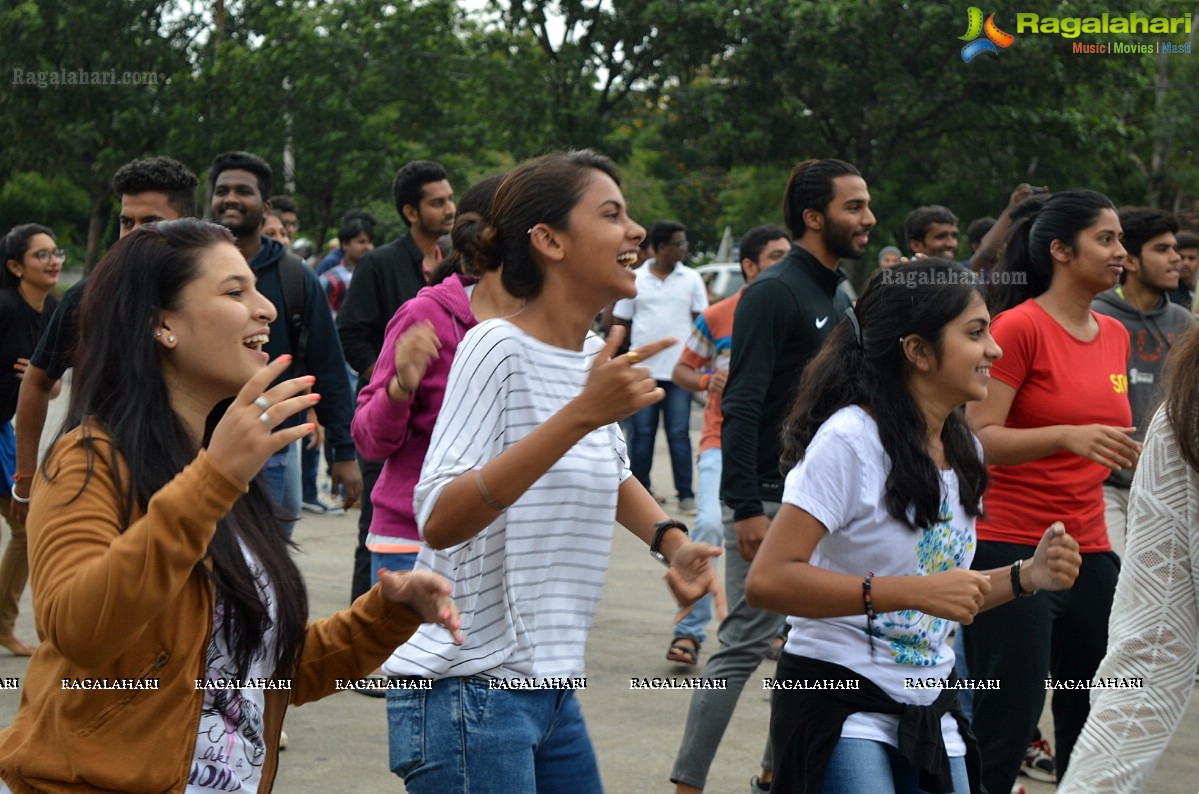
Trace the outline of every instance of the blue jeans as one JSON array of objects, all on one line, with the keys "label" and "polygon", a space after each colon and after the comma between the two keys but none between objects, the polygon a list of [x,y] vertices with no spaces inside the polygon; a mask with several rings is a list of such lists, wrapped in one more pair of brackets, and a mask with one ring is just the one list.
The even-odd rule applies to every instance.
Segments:
[{"label": "blue jeans", "polygon": [[372,586],[378,582],[378,570],[383,567],[390,571],[401,572],[413,570],[417,557],[417,553],[379,553],[371,551],[371,563],[370,582]]},{"label": "blue jeans", "polygon": [[[893,746],[872,740],[842,737],[838,742],[829,761],[821,790],[822,794],[928,794],[918,786],[919,772],[904,760]],[[955,794],[969,794],[969,786],[964,756],[949,757]]]},{"label": "blue jeans", "polygon": [[[720,448],[712,448],[700,453],[697,466],[698,476],[697,509],[695,525],[691,532],[692,540],[720,547],[723,542],[723,524],[722,509],[719,495],[722,471],[722,453]],[[674,636],[692,636],[703,642],[706,638],[706,627],[712,616],[712,595],[705,595],[693,604],[690,614],[674,626]]]},{"label": "blue jeans", "polygon": [[665,391],[665,399],[632,415],[633,435],[630,448],[630,467],[633,475],[649,490],[652,465],[660,413],[663,416],[675,487],[679,499],[695,497],[692,488],[692,465],[690,433],[690,412],[692,401],[690,392],[667,381],[658,380],[657,385]]},{"label": "blue jeans", "polygon": [[602,794],[598,765],[575,693],[570,690],[510,691],[490,688],[486,678],[448,678],[435,681],[431,690],[390,689],[387,693],[390,769],[402,778],[409,794],[569,794]]},{"label": "blue jeans", "polygon": [[318,501],[319,494],[318,485],[318,477],[322,451],[319,447],[311,449],[308,448],[309,439],[305,438],[300,440],[301,446],[302,501],[306,503],[314,503]]},{"label": "blue jeans", "polygon": [[[270,498],[286,512],[298,518],[301,507],[301,480],[299,446],[303,439],[289,445],[270,457],[260,473],[261,478]],[[293,533],[295,520],[281,524],[288,539]]]}]

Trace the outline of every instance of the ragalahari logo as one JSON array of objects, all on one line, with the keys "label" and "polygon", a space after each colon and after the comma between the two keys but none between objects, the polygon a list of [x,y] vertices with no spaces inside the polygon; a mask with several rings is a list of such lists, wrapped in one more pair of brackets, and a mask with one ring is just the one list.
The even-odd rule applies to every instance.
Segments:
[{"label": "ragalahari logo", "polygon": [[[972,6],[968,10],[968,31],[958,39],[969,42],[963,47],[961,55],[964,62],[968,63],[983,53],[990,53],[997,56],[998,50],[1008,48],[1015,40],[1014,36],[999,29],[994,20],[994,13],[987,17],[984,24],[982,10]],[[979,39],[980,34],[985,34],[985,38]]]}]

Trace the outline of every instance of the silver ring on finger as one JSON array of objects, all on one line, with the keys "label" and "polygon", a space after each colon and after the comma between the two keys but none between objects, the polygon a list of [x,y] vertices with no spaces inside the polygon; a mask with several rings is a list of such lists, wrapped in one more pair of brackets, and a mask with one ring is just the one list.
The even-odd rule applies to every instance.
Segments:
[{"label": "silver ring on finger", "polygon": [[258,418],[268,429],[272,428],[272,420],[268,413],[264,411],[264,412],[260,414]]},{"label": "silver ring on finger", "polygon": [[265,395],[260,395],[254,400],[254,404],[265,412],[267,410],[271,407],[271,403],[265,398]]}]

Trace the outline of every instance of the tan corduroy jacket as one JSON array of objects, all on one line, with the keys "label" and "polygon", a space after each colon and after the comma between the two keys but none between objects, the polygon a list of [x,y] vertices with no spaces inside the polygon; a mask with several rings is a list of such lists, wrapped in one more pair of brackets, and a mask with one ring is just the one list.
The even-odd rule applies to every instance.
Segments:
[{"label": "tan corduroy jacket", "polygon": [[[36,478],[28,525],[32,591],[40,646],[27,666],[17,717],[0,735],[0,776],[14,792],[183,792],[191,765],[204,693],[195,680],[203,679],[213,617],[214,591],[208,579],[196,571],[219,521],[245,490],[227,477],[203,453],[157,493],[122,534],[114,475],[107,462],[107,439],[98,432],[91,480],[87,481],[88,454],[76,429],[58,443],[47,466],[54,479]],[[386,602],[378,585],[347,610],[309,624],[302,654],[291,676],[291,690],[267,689],[264,722],[267,751],[260,790],[269,792],[276,772],[279,736],[286,706],[317,700],[337,690],[337,679],[357,678],[377,668],[421,623],[411,609]],[[156,681],[157,689],[76,689],[83,684]]]}]

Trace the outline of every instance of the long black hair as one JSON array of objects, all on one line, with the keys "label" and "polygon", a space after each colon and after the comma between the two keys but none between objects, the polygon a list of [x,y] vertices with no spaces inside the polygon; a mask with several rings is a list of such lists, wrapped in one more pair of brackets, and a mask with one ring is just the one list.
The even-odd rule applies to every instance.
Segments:
[{"label": "long black hair", "polygon": [[[875,418],[883,448],[891,463],[885,486],[885,499],[889,515],[915,529],[931,527],[939,518],[942,499],[940,474],[928,451],[926,420],[905,385],[910,369],[900,338],[918,334],[939,354],[946,325],[966,310],[974,295],[982,293],[970,271],[949,259],[927,258],[876,272],[856,304],[855,313],[861,333],[861,345],[850,321],[841,322],[803,372],[796,400],[784,422],[782,461],[785,470],[799,463],[820,426],[839,409],[858,404]],[[969,516],[981,515],[981,498],[989,480],[973,436],[959,407],[946,418],[940,434],[946,460],[958,477],[960,502]]]},{"label": "long black hair", "polygon": [[[162,311],[178,308],[183,289],[201,274],[205,254],[216,245],[234,242],[225,227],[190,219],[145,225],[116,243],[90,276],[81,305],[74,380],[66,419],[57,439],[78,426],[88,455],[86,489],[97,457],[112,470],[118,494],[122,531],[130,525],[135,508],[144,511],[150,499],[196,457],[199,446],[172,408],[161,366],[162,347],[152,339]],[[244,674],[261,647],[261,638],[272,625],[269,608],[246,561],[242,548],[255,558],[267,576],[275,613],[276,656],[265,661],[289,674],[302,645],[307,617],[307,595],[279,521],[264,489],[256,481],[218,525],[204,559],[196,563],[197,574],[211,578],[224,611],[223,635],[239,672]],[[204,443],[224,412],[224,402],[210,413]],[[54,477],[43,462],[43,475]],[[106,443],[96,431],[108,435]]]}]

